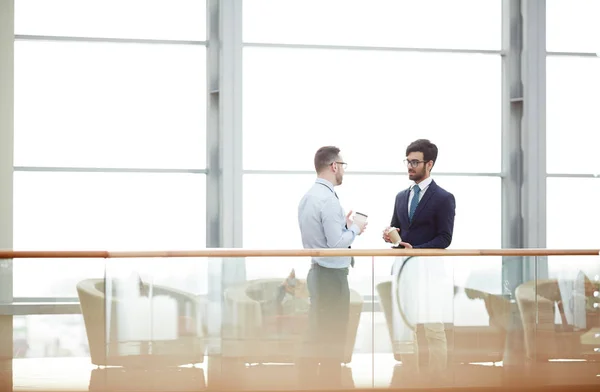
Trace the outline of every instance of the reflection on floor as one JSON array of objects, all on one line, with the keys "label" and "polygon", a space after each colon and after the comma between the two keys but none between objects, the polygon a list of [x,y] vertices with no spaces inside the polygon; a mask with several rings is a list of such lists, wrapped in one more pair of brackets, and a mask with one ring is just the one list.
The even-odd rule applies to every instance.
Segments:
[{"label": "reflection on floor", "polygon": [[[97,369],[89,363],[89,358],[29,358],[13,360],[13,390],[71,390],[76,391],[99,390],[133,390],[200,391],[216,385],[219,373],[205,363],[201,366],[158,371],[109,369]],[[438,386],[459,387],[475,386],[473,387],[500,386],[512,381],[522,386],[524,381],[519,375],[523,370],[509,373],[501,366],[490,364],[476,364],[455,366],[450,374],[445,380],[436,382],[407,369],[393,359],[390,354],[355,354],[351,366],[346,369],[340,388],[412,388]],[[294,367],[290,365],[273,365],[246,365],[240,374],[221,374],[222,379],[219,386],[238,389],[251,390],[299,389]],[[535,371],[529,370],[527,381],[537,384],[551,385],[596,384],[600,386],[600,364],[592,362],[554,362],[539,365]]]}]

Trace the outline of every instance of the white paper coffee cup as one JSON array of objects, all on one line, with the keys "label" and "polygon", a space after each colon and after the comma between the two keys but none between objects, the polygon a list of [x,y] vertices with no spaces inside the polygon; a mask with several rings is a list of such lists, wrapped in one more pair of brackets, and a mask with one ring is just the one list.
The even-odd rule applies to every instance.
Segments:
[{"label": "white paper coffee cup", "polygon": [[358,212],[356,212],[353,219],[354,223],[359,224],[366,223],[368,217],[366,214]]},{"label": "white paper coffee cup", "polygon": [[390,228],[387,233],[390,239],[390,242],[394,244],[395,245],[399,244],[401,242],[401,238],[399,233],[397,229],[395,228]]}]

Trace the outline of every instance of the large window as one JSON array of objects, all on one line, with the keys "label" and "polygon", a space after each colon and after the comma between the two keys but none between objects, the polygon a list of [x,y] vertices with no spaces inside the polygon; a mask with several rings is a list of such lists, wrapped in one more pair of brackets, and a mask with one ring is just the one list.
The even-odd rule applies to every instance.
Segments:
[{"label": "large window", "polygon": [[547,172],[553,174],[600,174],[600,160],[598,154],[597,147],[600,143],[600,122],[598,117],[597,110],[600,105],[600,58],[593,58],[569,56],[565,57],[555,56],[548,56],[547,61]]},{"label": "large window", "polygon": [[[24,249],[113,249],[202,248],[205,244],[205,134],[205,48],[201,46],[73,42],[17,41],[15,53],[15,195],[14,247]],[[61,271],[60,277],[64,280],[64,269],[56,269],[56,263],[30,260],[15,263],[14,296],[57,296],[56,282],[44,275],[45,284],[33,284],[27,270],[37,269]],[[85,277],[92,271],[94,276],[101,276],[102,261],[63,261],[74,268],[67,269],[72,279]],[[75,287],[60,289],[61,295],[75,295]]]},{"label": "large window", "polygon": [[[14,214],[15,218],[14,233],[15,249],[62,250],[67,249],[78,250],[103,249],[118,250],[133,250],[197,249],[205,246],[205,175],[186,174],[122,173],[20,172],[16,172],[14,184],[15,191]],[[59,297],[76,296],[75,286],[80,279],[102,277],[104,273],[104,261],[91,259],[75,260],[71,259],[59,260],[32,259],[15,261],[14,272],[14,296],[19,297]]]},{"label": "large window", "polygon": [[[427,136],[440,147],[439,161],[435,170],[439,172],[500,172],[500,86],[500,58],[493,55],[401,52],[280,48],[245,48],[244,53],[244,169],[312,170],[312,156],[318,147],[329,144],[341,146],[350,165],[348,171],[405,171],[401,163],[406,145],[415,139]],[[291,148],[275,148],[275,146],[295,146]]]},{"label": "large window", "polygon": [[83,2],[78,0],[15,0],[15,33],[19,35],[55,36],[93,38],[142,39],[151,39],[197,41],[206,40],[206,0],[88,0]]},{"label": "large window", "polygon": [[548,230],[547,241],[555,248],[569,248],[576,249],[593,248],[598,246],[598,234],[594,222],[600,221],[600,204],[596,201],[600,200],[600,180],[595,178],[548,178],[547,185],[548,200],[547,204],[548,212]]},{"label": "large window", "polygon": [[[206,2],[201,0],[167,1],[46,1],[16,0],[15,5],[15,30],[14,249],[132,250],[199,249],[206,245],[206,170]],[[13,291],[16,300],[26,301],[42,297],[49,299],[76,297],[76,284],[83,279],[105,277],[105,260],[79,259],[19,259],[14,262]],[[206,293],[206,263],[186,258],[168,264],[163,260],[144,261],[161,281],[197,293]],[[64,318],[31,318],[31,323],[46,320],[40,330],[55,330]],[[31,342],[31,353],[44,353],[39,349],[54,337],[52,332]],[[129,262],[122,261],[123,268],[130,268]]]},{"label": "large window", "polygon": [[[600,105],[600,59],[593,54],[600,53],[600,26],[597,21],[600,14],[600,2],[592,0],[547,0],[547,7],[547,110],[547,247],[552,248],[597,248],[598,244],[595,225],[600,219],[600,210],[597,202],[600,198],[600,164],[597,147],[600,142],[600,122],[596,111]],[[556,257],[549,259],[549,270],[552,277],[572,277],[581,271],[592,277],[600,273],[597,258],[578,257],[569,259]]]},{"label": "large window", "polygon": [[244,2],[244,11],[243,38],[245,42],[262,43],[369,46],[374,47],[391,47],[496,50],[500,48],[501,1],[457,0],[450,1],[442,0],[370,0],[366,3],[361,0],[253,0]]},{"label": "large window", "polygon": [[[370,222],[367,231],[355,241],[352,248],[385,248],[380,232],[390,221],[396,194],[409,185],[403,161],[406,146],[417,138],[429,138],[439,146],[440,154],[433,172],[436,182],[457,196],[454,248],[497,248],[501,246],[501,59],[499,55],[501,2],[457,1],[388,1],[365,2],[355,1],[260,1],[244,2],[243,96],[244,248],[297,248],[302,246],[297,221],[298,202],[313,183],[315,177],[312,159],[316,150],[323,145],[339,145],[348,166],[343,184],[337,191],[344,209],[368,213]],[[286,276],[293,267],[302,276],[309,268],[309,260],[294,258],[286,260],[254,259],[247,266],[248,279]],[[497,293],[501,291],[501,262],[486,260],[484,269],[481,260],[464,261],[461,265],[457,284],[463,284],[479,272],[490,278],[482,289]],[[373,293],[370,258],[359,258],[350,278],[351,285],[366,297]],[[389,262],[374,265],[376,276],[389,276]],[[479,18],[466,18],[474,8]],[[441,28],[451,21],[453,28]]]},{"label": "large window", "polygon": [[16,41],[15,51],[15,166],[28,166],[116,168],[151,168],[204,169],[206,164],[205,151],[206,98],[205,47],[194,45],[166,45],[142,43],[65,42],[32,41]]},{"label": "large window", "polygon": [[[500,198],[503,175],[511,183],[513,172],[501,160],[520,150],[521,144],[502,152],[502,54],[510,63],[512,50],[501,54],[502,1],[460,0],[252,0],[243,2],[242,87],[228,55],[240,49],[229,34],[218,38],[227,55],[207,58],[206,31],[207,4],[206,0],[94,0],[15,0],[14,248],[21,249],[196,249],[206,247],[206,191],[208,175],[238,189],[238,170],[219,172],[207,166],[207,134],[211,135],[209,150],[243,163],[243,215],[233,218],[242,225],[244,248],[301,248],[297,219],[298,201],[315,180],[312,158],[318,146],[339,145],[348,164],[344,184],[337,190],[344,209],[369,213],[370,226],[352,248],[384,248],[380,232],[390,221],[395,195],[409,185],[403,161],[407,144],[418,138],[430,138],[441,150],[432,174],[437,183],[455,195],[457,203],[453,248],[500,248],[502,204],[513,212],[521,204]],[[548,248],[597,247],[589,221],[599,221],[600,164],[594,147],[600,142],[597,109],[600,105],[600,62],[597,58],[600,2],[593,0],[547,0],[546,139],[547,193],[547,228]],[[32,260],[14,262],[14,294],[18,301],[76,296],[75,285],[81,279],[104,276],[104,260]],[[456,259],[454,284],[496,293],[502,292],[500,258]],[[310,267],[307,259],[250,258],[247,262],[247,278],[285,277],[294,267],[301,277]],[[199,293],[206,291],[206,279],[190,280],[189,275],[207,275],[201,260],[174,260],[171,269],[159,269],[162,280]],[[349,280],[366,299],[373,291],[370,258],[359,258]],[[241,156],[235,139],[233,147],[222,142],[239,120],[244,130]],[[231,9],[223,7],[212,33],[232,26]],[[472,322],[466,307],[456,303],[456,322],[462,325]],[[389,277],[389,263],[375,264],[375,276]],[[232,82],[211,84],[211,109],[207,114],[207,80]],[[572,268],[549,259],[551,274]],[[242,93],[243,118],[237,118],[237,96]],[[581,269],[591,273],[594,264],[581,258]],[[239,200],[221,199],[225,211]],[[154,273],[165,263],[147,264]],[[214,120],[232,117],[234,125]],[[545,26],[530,24],[540,34]]]},{"label": "large window", "polygon": [[600,37],[600,24],[598,24],[598,17],[600,14],[600,2],[593,0],[546,0],[546,13],[547,17],[546,30],[546,44],[548,52],[585,52],[596,53],[600,52],[600,45],[597,38]]}]

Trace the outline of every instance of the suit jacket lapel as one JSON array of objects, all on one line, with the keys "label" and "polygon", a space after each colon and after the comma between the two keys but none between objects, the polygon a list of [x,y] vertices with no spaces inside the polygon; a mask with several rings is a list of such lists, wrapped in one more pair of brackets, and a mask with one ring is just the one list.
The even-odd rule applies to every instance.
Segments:
[{"label": "suit jacket lapel", "polygon": [[415,221],[418,217],[419,213],[424,209],[427,203],[431,198],[437,190],[437,184],[433,181],[432,181],[422,198],[417,206],[417,207],[413,216],[411,223]]},{"label": "suit jacket lapel", "polygon": [[[401,215],[401,223],[403,227],[408,228],[410,226],[410,222],[408,212],[408,202],[410,191],[411,190],[406,190],[404,193],[403,200],[402,198],[400,217]],[[405,224],[406,226],[403,225]]]}]

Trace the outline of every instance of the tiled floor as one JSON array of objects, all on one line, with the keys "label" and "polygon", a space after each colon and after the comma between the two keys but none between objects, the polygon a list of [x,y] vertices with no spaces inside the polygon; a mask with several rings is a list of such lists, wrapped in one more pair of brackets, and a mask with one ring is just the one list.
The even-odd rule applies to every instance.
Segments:
[{"label": "tiled floor", "polygon": [[[121,370],[116,368],[108,369],[98,369],[89,362],[89,358],[30,358],[13,360],[13,391],[32,390],[69,390],[78,391],[114,389],[139,390],[186,390],[195,391],[204,390],[218,380],[214,368],[210,370],[207,363],[197,367],[180,368],[174,371]],[[425,377],[417,378],[413,371],[409,373],[388,354],[355,354],[351,365],[345,371],[342,388],[386,388],[423,387],[431,385]],[[247,390],[298,389],[295,369],[289,365],[254,365],[245,367],[242,374],[221,374],[224,380],[231,382],[238,388]],[[600,384],[600,363],[576,362],[543,364],[536,372],[531,372],[528,381],[549,385],[584,384]],[[502,366],[492,364],[459,365],[453,369],[452,374],[441,386],[455,387],[478,386],[500,386],[508,381],[507,374]]]}]

